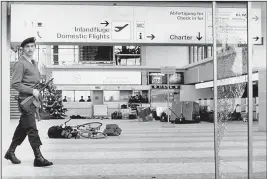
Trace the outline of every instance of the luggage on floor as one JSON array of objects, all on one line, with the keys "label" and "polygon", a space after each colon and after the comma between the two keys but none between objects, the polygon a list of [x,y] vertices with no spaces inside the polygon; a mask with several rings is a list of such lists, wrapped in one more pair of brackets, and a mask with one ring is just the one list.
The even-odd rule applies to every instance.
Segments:
[{"label": "luggage on floor", "polygon": [[117,124],[108,124],[107,123],[106,128],[103,133],[107,135],[108,136],[119,136],[121,134],[122,130]]},{"label": "luggage on floor", "polygon": [[126,104],[122,104],[124,105],[121,105],[121,109],[127,109],[128,108]]},{"label": "luggage on floor", "polygon": [[72,129],[71,127],[63,128],[60,126],[53,126],[49,128],[48,131],[48,137],[51,138],[71,138],[72,136],[71,131],[72,133]]},{"label": "luggage on floor", "polygon": [[156,120],[160,120],[160,118],[161,117],[157,116],[157,114],[156,110],[153,110],[152,113],[152,117]]},{"label": "luggage on floor", "polygon": [[129,119],[137,119],[137,118],[136,114],[129,114]]},{"label": "luggage on floor", "polygon": [[168,117],[166,113],[164,112],[163,111],[160,118],[160,122],[167,122],[168,121]]},{"label": "luggage on floor", "polygon": [[185,118],[183,117],[176,117],[174,123],[177,124],[181,124],[185,123]]},{"label": "luggage on floor", "polygon": [[122,119],[122,114],[123,113],[119,112],[116,111],[112,113],[111,116],[112,119]]}]

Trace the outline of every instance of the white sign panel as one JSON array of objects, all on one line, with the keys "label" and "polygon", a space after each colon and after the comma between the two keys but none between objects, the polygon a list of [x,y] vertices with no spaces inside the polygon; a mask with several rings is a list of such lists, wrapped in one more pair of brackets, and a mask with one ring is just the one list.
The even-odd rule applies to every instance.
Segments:
[{"label": "white sign panel", "polygon": [[72,84],[85,85],[105,85],[116,84],[137,85],[141,85],[141,72],[135,72],[137,71],[132,72],[128,71],[116,71],[108,72],[104,71],[99,72],[93,71],[54,71],[52,72],[52,76],[54,79],[54,84],[59,85],[68,85]]},{"label": "white sign panel", "polygon": [[[212,44],[212,8],[182,7],[152,7],[130,6],[110,6],[66,5],[40,5],[18,4],[11,4],[11,42],[16,43],[21,43],[26,37],[35,36],[39,43],[126,43],[151,44],[155,43],[170,44]],[[217,26],[218,34],[217,38],[221,41],[226,41],[229,43],[246,43],[247,35],[246,8],[218,8],[218,15]],[[253,9],[252,30],[255,43],[260,43],[261,33],[261,9]]]}]

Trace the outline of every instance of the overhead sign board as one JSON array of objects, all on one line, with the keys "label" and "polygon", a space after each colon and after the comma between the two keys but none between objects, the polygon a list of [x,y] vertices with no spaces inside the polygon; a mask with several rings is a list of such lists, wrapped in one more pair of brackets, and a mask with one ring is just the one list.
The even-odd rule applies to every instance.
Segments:
[{"label": "overhead sign board", "polygon": [[[40,43],[113,43],[150,44],[212,44],[212,8],[194,7],[152,7],[130,6],[99,6],[77,5],[40,5],[18,4],[11,4],[11,42],[15,43],[19,43],[29,36],[35,36]],[[246,43],[247,35],[246,8],[218,8],[217,40],[226,42],[235,44]],[[253,15],[252,24],[254,43],[260,43],[261,35],[261,9],[252,9]]]}]

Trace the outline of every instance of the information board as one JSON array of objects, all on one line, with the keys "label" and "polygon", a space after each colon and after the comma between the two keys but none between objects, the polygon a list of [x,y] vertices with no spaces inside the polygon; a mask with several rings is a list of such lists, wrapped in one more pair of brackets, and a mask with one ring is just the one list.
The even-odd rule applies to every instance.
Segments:
[{"label": "information board", "polygon": [[[29,36],[35,36],[38,43],[88,43],[107,44],[111,43],[152,44],[212,44],[212,9],[201,7],[154,7],[132,6],[99,6],[77,5],[40,5],[18,4],[11,4],[11,43],[19,43]],[[217,40],[237,44],[247,42],[247,35],[246,8],[218,8],[217,30],[218,30]],[[254,43],[260,43],[261,35],[261,9],[252,9],[253,14],[252,25],[252,33]]]}]

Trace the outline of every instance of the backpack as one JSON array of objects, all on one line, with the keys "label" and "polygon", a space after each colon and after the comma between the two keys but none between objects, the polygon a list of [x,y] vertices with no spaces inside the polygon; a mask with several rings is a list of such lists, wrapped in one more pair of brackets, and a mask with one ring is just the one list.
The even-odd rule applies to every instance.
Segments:
[{"label": "backpack", "polygon": [[107,123],[106,128],[103,133],[107,135],[108,136],[119,136],[121,134],[122,130],[117,124],[108,124]]}]

